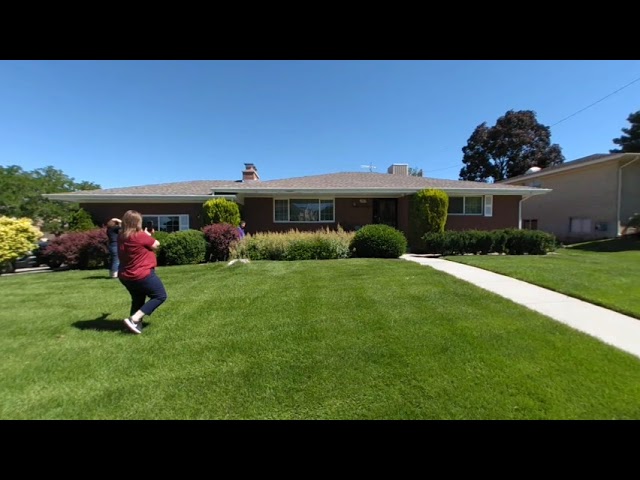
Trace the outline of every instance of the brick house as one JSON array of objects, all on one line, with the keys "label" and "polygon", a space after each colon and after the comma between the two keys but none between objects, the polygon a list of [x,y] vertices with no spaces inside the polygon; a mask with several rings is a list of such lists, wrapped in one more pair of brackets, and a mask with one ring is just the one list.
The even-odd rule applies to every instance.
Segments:
[{"label": "brick house", "polygon": [[533,187],[438,179],[410,176],[407,164],[393,164],[386,173],[338,173],[265,181],[260,180],[256,166],[248,163],[242,173],[242,181],[193,181],[44,195],[49,199],[76,202],[91,214],[96,222],[101,224],[113,217],[121,217],[126,210],[133,209],[142,213],[145,222],[151,222],[156,230],[172,231],[203,228],[202,204],[212,198],[226,198],[239,204],[249,233],[272,231],[305,230],[340,226],[347,230],[355,230],[367,224],[382,223],[393,226],[409,235],[409,198],[416,192],[426,188],[441,189],[449,195],[450,203],[446,228],[457,230],[474,229],[519,228],[521,224],[521,200],[546,193],[550,190]]}]

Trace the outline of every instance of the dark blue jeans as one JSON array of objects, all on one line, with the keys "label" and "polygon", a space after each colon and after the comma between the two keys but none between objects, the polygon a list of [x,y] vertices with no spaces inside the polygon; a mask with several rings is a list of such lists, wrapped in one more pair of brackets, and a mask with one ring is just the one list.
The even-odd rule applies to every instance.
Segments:
[{"label": "dark blue jeans", "polygon": [[118,247],[117,243],[109,243],[110,265],[110,273],[113,275],[117,273],[119,266]]},{"label": "dark blue jeans", "polygon": [[[132,301],[130,312],[131,316],[140,309],[147,316],[152,314],[154,310],[160,306],[168,297],[162,282],[156,274],[154,269],[148,276],[141,280],[133,281],[120,278],[120,281],[130,293]],[[149,301],[145,303],[146,297],[150,297]]]}]

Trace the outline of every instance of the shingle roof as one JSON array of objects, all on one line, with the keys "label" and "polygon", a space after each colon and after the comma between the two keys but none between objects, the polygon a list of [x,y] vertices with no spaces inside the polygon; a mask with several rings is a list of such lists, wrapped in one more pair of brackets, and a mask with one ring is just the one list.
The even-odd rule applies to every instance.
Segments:
[{"label": "shingle roof", "polygon": [[[530,174],[524,174],[501,181],[500,183],[505,182],[511,183],[511,182],[519,180],[523,178],[528,178],[534,176],[539,176],[543,175],[564,169],[571,169],[582,165],[602,161],[613,160],[626,155],[623,153],[615,153],[611,154],[595,154],[580,158],[575,160],[544,168],[537,172]],[[637,155],[636,153],[631,155]]]},{"label": "shingle roof", "polygon": [[73,192],[66,195],[106,195],[110,194],[115,195],[210,195],[212,188],[225,187],[239,185],[234,181],[206,180],[200,180],[196,181],[191,181],[139,186],[81,191]]},{"label": "shingle roof", "polygon": [[466,181],[461,181],[380,173],[346,172],[275,180],[242,182],[236,181],[204,180],[115,188],[73,192],[63,195],[67,196],[82,195],[94,195],[98,196],[107,195],[210,195],[212,191],[229,192],[248,192],[254,189],[315,189],[347,190],[354,189],[413,189],[434,188],[445,189],[449,188],[498,189],[508,190],[516,187],[505,185]]},{"label": "shingle roof", "polygon": [[253,189],[327,189],[334,190],[341,189],[345,190],[354,189],[398,189],[451,188],[496,189],[496,188],[508,190],[511,186],[478,182],[438,179],[395,174],[354,172],[327,174],[266,181],[254,181],[238,183],[227,187],[220,185],[213,188],[223,191],[233,189],[237,191],[249,191]]}]

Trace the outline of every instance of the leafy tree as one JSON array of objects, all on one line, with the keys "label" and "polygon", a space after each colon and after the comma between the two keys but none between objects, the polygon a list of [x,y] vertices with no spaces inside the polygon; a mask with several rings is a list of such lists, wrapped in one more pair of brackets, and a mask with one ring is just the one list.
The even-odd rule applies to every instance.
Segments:
[{"label": "leafy tree", "polygon": [[85,231],[92,230],[97,227],[95,226],[91,216],[85,209],[79,208],[76,212],[72,213],[69,220],[69,231]]},{"label": "leafy tree", "polygon": [[0,214],[12,217],[27,217],[42,225],[43,230],[54,232],[60,232],[66,229],[71,217],[79,208],[77,204],[49,200],[43,197],[43,193],[61,193],[101,188],[97,184],[85,181],[77,183],[61,171],[49,166],[31,171],[26,171],[16,165],[0,166]]},{"label": "leafy tree", "polygon": [[464,166],[460,172],[460,179],[474,181],[498,181],[523,174],[534,165],[542,168],[562,163],[564,159],[559,145],[550,143],[550,128],[537,122],[535,112],[527,110],[519,111],[508,110],[505,115],[499,118],[493,127],[488,127],[486,122],[478,125],[468,140],[467,145],[462,149]]},{"label": "leafy tree", "polygon": [[628,116],[627,121],[632,125],[628,128],[622,128],[622,132],[625,134],[618,138],[613,139],[613,142],[621,147],[620,149],[614,149],[610,150],[610,153],[621,153],[625,152],[636,153],[640,153],[640,111],[636,111],[638,112],[632,113]]},{"label": "leafy tree", "polygon": [[412,176],[423,177],[423,170],[421,169],[409,167],[409,175]]},{"label": "leafy tree", "polygon": [[18,258],[25,254],[29,251],[34,249],[38,240],[42,235],[38,228],[34,227],[30,219],[26,218],[16,219],[3,216],[0,219],[0,265]]}]

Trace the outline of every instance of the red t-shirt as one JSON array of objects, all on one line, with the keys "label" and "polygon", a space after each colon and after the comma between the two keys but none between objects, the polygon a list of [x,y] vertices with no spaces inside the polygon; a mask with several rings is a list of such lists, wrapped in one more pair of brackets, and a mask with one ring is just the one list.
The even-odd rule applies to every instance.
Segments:
[{"label": "red t-shirt", "polygon": [[155,241],[155,239],[146,233],[142,231],[131,235],[125,239],[121,234],[118,239],[118,254],[120,263],[118,276],[123,279],[128,280],[140,280],[147,277],[157,265],[156,255],[151,248]]}]

